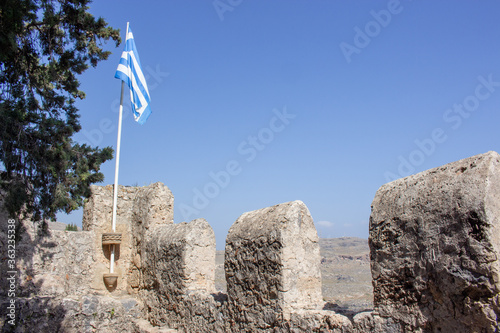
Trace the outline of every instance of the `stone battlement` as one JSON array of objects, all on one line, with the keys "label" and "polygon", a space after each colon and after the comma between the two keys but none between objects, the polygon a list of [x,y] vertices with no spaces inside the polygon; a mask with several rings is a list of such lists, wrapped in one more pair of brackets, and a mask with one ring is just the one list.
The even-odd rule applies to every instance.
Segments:
[{"label": "stone battlement", "polygon": [[[242,214],[230,229],[226,239],[224,267],[228,294],[215,293],[215,235],[208,222],[203,219],[173,224],[173,195],[165,185],[157,183],[141,188],[119,186],[117,229],[123,235],[115,260],[115,271],[120,275],[117,284],[110,289],[103,282],[103,275],[109,271],[109,247],[102,244],[102,234],[111,230],[112,186],[91,186],[92,194],[85,206],[82,232],[75,233],[59,231],[41,238],[28,220],[17,224],[27,229],[18,241],[19,255],[17,262],[19,332],[34,326],[28,317],[42,320],[36,331],[50,331],[55,324],[61,331],[108,331],[153,332],[160,327],[169,327],[182,332],[498,332],[500,315],[500,154],[488,152],[385,184],[377,191],[372,206],[369,241],[374,292],[374,311],[357,314],[352,320],[325,308],[321,290],[320,258],[318,236],[308,208],[302,201],[289,202]],[[8,284],[0,282],[1,316],[5,318]],[[2,246],[6,244],[6,216],[2,215],[0,239]],[[6,261],[1,260],[2,270],[7,272]],[[10,326],[6,321],[0,324],[6,330]]]}]

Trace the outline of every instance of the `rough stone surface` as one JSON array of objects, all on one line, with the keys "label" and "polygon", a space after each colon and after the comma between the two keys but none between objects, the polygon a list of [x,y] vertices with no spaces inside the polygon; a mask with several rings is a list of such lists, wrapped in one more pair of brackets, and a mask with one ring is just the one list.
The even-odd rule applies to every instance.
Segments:
[{"label": "rough stone surface", "polygon": [[296,333],[305,332],[323,332],[340,333],[353,332],[352,324],[347,317],[337,314],[332,311],[320,310],[292,310],[290,320],[287,326],[289,326],[289,330],[281,330],[279,331]]},{"label": "rough stone surface", "polygon": [[[139,294],[146,306],[148,319],[156,325],[163,325],[167,324],[178,329],[183,332],[198,331],[217,331],[214,326],[219,318],[219,309],[222,305],[213,294],[215,290],[215,256],[216,248],[214,231],[204,219],[198,219],[187,223],[154,226],[145,236],[145,245],[142,262],[141,271],[143,278]],[[222,326],[224,322],[220,321],[218,325]]]},{"label": "rough stone surface", "polygon": [[[90,231],[80,232],[41,229],[41,224],[26,220],[9,219],[4,210],[0,208],[0,249],[7,251],[9,243],[8,220],[15,220],[16,229],[15,240],[15,268],[9,265],[7,252],[3,252],[0,262],[2,277],[0,281],[0,327],[2,332],[120,332],[135,332],[133,320],[140,317],[141,304],[134,298],[117,299],[96,295],[91,287],[93,283],[95,256],[93,244],[95,235]],[[13,300],[15,311],[9,310]],[[15,276],[14,280],[6,279]],[[12,318],[15,325],[10,324]],[[14,281],[12,287],[10,281]]]},{"label": "rough stone surface", "polygon": [[404,332],[401,324],[396,322],[391,318],[384,318],[372,312],[363,312],[354,316],[353,321],[353,333],[368,333],[366,332],[375,333],[399,333]]},{"label": "rough stone surface", "polygon": [[499,253],[500,245],[500,156],[494,151],[452,163],[386,184],[379,189],[373,201],[370,222],[370,236],[371,260],[374,291],[374,305],[381,317],[391,318],[401,323],[405,331],[420,332],[499,332],[500,308],[499,296],[500,286],[499,276],[500,268]]},{"label": "rough stone surface", "polygon": [[42,333],[63,332],[101,332],[105,333],[124,332],[139,332],[136,321],[140,319],[141,313],[141,304],[132,298],[117,299],[104,296],[90,295],[88,296],[46,297],[39,296],[26,298],[17,298],[16,303],[16,314],[17,318],[15,326],[10,325],[7,320],[5,311],[9,303],[9,299],[0,301],[0,326],[3,332],[38,332]]},{"label": "rough stone surface", "polygon": [[229,311],[241,329],[264,330],[279,326],[285,320],[289,320],[291,312],[296,309],[321,309],[323,305],[321,290],[320,256],[317,232],[307,207],[300,201],[294,201],[246,213],[239,217],[230,229],[226,240],[225,257],[225,268],[229,301],[228,305]]},{"label": "rough stone surface", "polygon": [[154,326],[151,325],[150,322],[144,319],[140,319],[135,322],[136,323],[135,332],[138,333],[174,333],[179,331],[174,329],[164,327]]},{"label": "rough stone surface", "polygon": [[183,294],[193,291],[201,290],[210,293],[215,292],[215,237],[212,227],[203,219],[199,219],[186,223],[157,226],[151,230],[147,245],[143,272],[146,277],[143,289],[148,289],[153,285],[158,285],[163,292],[174,294]]},{"label": "rough stone surface", "polygon": [[[173,196],[169,188],[159,182],[143,187],[137,187],[119,186],[117,204],[116,232],[122,233],[122,241],[119,247],[117,246],[115,252],[115,272],[119,274],[118,282],[116,288],[113,292],[130,293],[137,291],[141,277],[139,270],[141,260],[140,253],[142,239],[148,229],[159,224],[173,224]],[[110,247],[102,245],[102,233],[112,232],[113,185],[99,186],[91,185],[92,194],[85,204],[82,224],[83,230],[92,231],[94,238],[93,246],[96,257],[95,272],[93,279],[92,288],[99,291],[104,295],[109,293],[103,281],[103,274],[109,273],[110,255]]]},{"label": "rough stone surface", "polygon": [[[109,261],[101,241],[102,232],[109,232],[111,228],[112,187],[92,187],[92,195],[85,208],[83,225],[86,231],[74,232],[48,229],[43,231],[40,223],[34,223],[28,219],[23,221],[15,220],[16,229],[15,238],[15,268],[9,267],[8,248],[9,244],[8,222],[9,218],[3,209],[0,209],[0,245],[3,252],[0,257],[0,267],[2,272],[15,272],[15,282],[12,288],[6,274],[2,274],[0,282],[1,323],[2,331],[26,332],[31,331],[50,332],[59,331],[92,332],[96,331],[105,332],[150,332],[139,328],[130,318],[140,318],[142,306],[138,298],[127,297],[127,291],[135,292],[128,284],[127,276],[131,276],[136,266],[141,267],[140,258],[131,254],[137,252],[137,242],[148,228],[163,223],[173,223],[173,197],[166,186],[156,183],[144,188],[131,188],[123,187],[119,190],[117,229],[123,232],[124,246],[117,253],[117,271],[121,273],[122,287],[117,290],[105,290],[101,274],[109,271]],[[16,310],[15,316],[16,327],[11,325],[6,315],[9,311],[6,306],[11,300],[15,300]],[[143,234],[131,237],[132,226]]]},{"label": "rough stone surface", "polygon": [[[15,293],[17,297],[48,296],[52,297],[71,294],[76,295],[83,295],[89,293],[94,271],[93,267],[94,255],[91,247],[93,236],[90,232],[77,232],[54,230],[42,230],[40,223],[34,223],[30,220],[21,221],[14,219],[16,228],[14,234],[8,234],[8,216],[0,206],[0,247],[2,251],[0,258],[0,268],[2,272],[14,272],[16,284]],[[4,273],[0,282],[0,296],[7,297],[10,289],[10,283],[7,279],[7,273]],[[8,248],[12,250],[16,258],[9,258]],[[16,267],[11,267],[8,259],[13,259]],[[14,239],[8,237],[14,235]]]},{"label": "rough stone surface", "polygon": [[[500,155],[490,152],[437,168],[384,185],[378,191],[373,202],[370,226],[371,267],[374,287],[374,311],[354,314],[352,320],[336,313],[323,301],[321,293],[320,253],[317,233],[307,207],[300,201],[286,203],[243,214],[232,226],[227,237],[224,262],[228,294],[215,293],[215,238],[211,226],[201,218],[188,223],[173,224],[173,195],[161,182],[140,188],[120,187],[119,195],[117,229],[124,235],[115,262],[120,281],[116,289],[110,291],[103,286],[102,275],[109,271],[109,250],[101,244],[102,233],[111,231],[112,186],[92,187],[92,195],[85,206],[82,232],[42,230],[30,221],[15,221],[16,260],[14,268],[9,267],[8,248],[8,217],[0,208],[0,269],[4,272],[15,271],[15,297],[7,296],[13,288],[4,273],[0,282],[0,326],[3,332],[126,332],[150,333],[171,332],[334,332],[338,333],[467,332],[497,332],[500,315],[499,293],[500,209]],[[8,324],[9,304],[15,299],[16,327]]]}]

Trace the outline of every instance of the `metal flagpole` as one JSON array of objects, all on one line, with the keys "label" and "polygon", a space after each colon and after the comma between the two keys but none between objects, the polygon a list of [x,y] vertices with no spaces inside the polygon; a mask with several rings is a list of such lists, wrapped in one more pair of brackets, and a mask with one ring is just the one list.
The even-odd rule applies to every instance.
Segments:
[{"label": "metal flagpole", "polygon": [[[122,123],[123,105],[124,83],[122,80],[119,112],[118,128],[117,141],[115,163],[115,170],[114,187],[113,200],[112,223],[112,232],[116,232],[116,222],[117,208],[118,186],[119,164],[120,155],[121,135]],[[110,273],[114,273],[115,249],[115,245],[111,245],[110,266]],[[128,35],[129,26],[129,22],[127,22],[127,27],[126,32],[125,43]]]}]

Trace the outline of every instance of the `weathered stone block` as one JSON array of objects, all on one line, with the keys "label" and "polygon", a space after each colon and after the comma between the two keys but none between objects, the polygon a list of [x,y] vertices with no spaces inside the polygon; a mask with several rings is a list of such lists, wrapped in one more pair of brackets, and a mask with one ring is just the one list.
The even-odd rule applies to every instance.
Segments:
[{"label": "weathered stone block", "polygon": [[216,321],[220,317],[218,309],[220,305],[211,294],[215,292],[215,260],[216,248],[215,237],[212,227],[203,219],[198,219],[188,223],[184,222],[179,224],[161,225],[150,229],[145,236],[141,269],[143,276],[143,281],[139,293],[148,311],[147,315],[150,322],[156,325],[163,325],[167,324],[184,332],[211,332],[216,331],[215,325],[224,326],[223,320]]},{"label": "weathered stone block", "polygon": [[226,240],[225,257],[225,267],[229,304],[229,311],[245,329],[266,329],[277,325],[284,320],[289,320],[291,312],[296,309],[320,309],[323,304],[321,288],[320,257],[318,238],[316,230],[308,209],[302,201],[294,201],[242,214],[230,229]]},{"label": "weathered stone block", "polygon": [[[160,224],[173,224],[173,196],[168,187],[159,182],[144,187],[137,187],[119,186],[117,205],[116,232],[121,233],[122,240],[120,245],[115,247],[115,273],[119,274],[118,282],[116,290],[122,293],[126,291],[130,292],[137,287],[140,282],[140,277],[135,268],[140,264],[141,242],[148,229]],[[93,246],[96,260],[92,288],[107,294],[102,275],[109,272],[110,258],[110,245],[102,245],[102,234],[112,232],[113,185],[99,186],[91,185],[91,197],[85,203],[82,225],[84,230],[91,231],[94,236]],[[139,253],[139,259],[136,258]]]},{"label": "weathered stone block", "polygon": [[291,316],[289,325],[290,327],[290,331],[294,333],[311,332],[320,332],[343,333],[352,332],[353,327],[351,321],[346,317],[332,311],[322,310],[296,310],[291,313]]},{"label": "weathered stone block", "polygon": [[10,325],[7,321],[1,322],[6,318],[6,311],[9,300],[0,298],[0,327],[3,332],[38,332],[42,333],[63,332],[101,332],[105,333],[118,332],[145,332],[138,329],[141,312],[141,304],[134,299],[130,298],[117,299],[101,296],[90,295],[78,297],[43,297],[39,296],[27,298],[16,298],[16,320],[17,326]]},{"label": "weathered stone block", "polygon": [[150,276],[157,283],[160,292],[167,292],[173,295],[185,294],[191,291],[200,290],[210,293],[215,292],[215,258],[216,248],[215,237],[212,227],[203,219],[197,219],[187,223],[174,224],[158,226],[150,231],[150,239],[147,243],[147,260],[145,266],[144,274]]},{"label": "weathered stone block", "polygon": [[372,312],[363,312],[359,313],[353,317],[353,333],[400,333],[404,332],[402,327],[400,323],[396,322],[391,318],[384,318]]},{"label": "weathered stone block", "polygon": [[[15,222],[15,234],[8,234],[8,218],[0,203],[0,249],[5,252],[0,257],[0,272],[15,272],[15,297],[47,296],[52,297],[71,294],[76,295],[83,295],[89,293],[93,274],[95,261],[92,249],[93,235],[89,232],[75,232],[55,230],[40,231],[41,223],[35,223],[28,219],[23,220],[9,219]],[[0,280],[0,297],[5,297],[9,294],[10,286],[9,281],[5,278]],[[7,249],[13,250],[13,266],[9,265]],[[14,275],[10,273],[5,277]]]},{"label": "weathered stone block", "polygon": [[371,252],[375,310],[383,317],[391,317],[402,323],[407,331],[444,332],[497,332],[500,313],[499,291],[500,251],[500,157],[495,151],[458,161],[383,185],[376,193],[372,206],[369,241]]}]

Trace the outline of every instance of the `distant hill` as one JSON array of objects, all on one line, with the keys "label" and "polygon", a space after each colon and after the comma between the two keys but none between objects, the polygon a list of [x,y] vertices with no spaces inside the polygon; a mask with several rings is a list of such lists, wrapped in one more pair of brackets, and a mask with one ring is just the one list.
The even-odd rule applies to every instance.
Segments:
[{"label": "distant hill", "polygon": [[[47,221],[47,224],[50,230],[65,230],[68,225],[68,224],[60,222],[57,222]],[[79,227],[77,227],[79,232],[80,230],[81,232],[81,228]]]},{"label": "distant hill", "polygon": [[322,284],[323,298],[329,303],[329,307],[341,313],[348,315],[352,313],[368,310],[373,308],[373,290],[371,281],[370,260],[368,242],[366,239],[351,237],[341,237],[343,238],[320,239]]},{"label": "distant hill", "polygon": [[[347,315],[365,310],[373,309],[373,291],[371,281],[369,250],[368,243],[366,239],[351,237],[343,237],[337,238],[320,239],[321,263],[321,268],[324,300],[328,302],[327,307],[336,311]],[[216,256],[216,289],[225,293],[226,291],[224,272],[224,251],[217,251]]]}]

